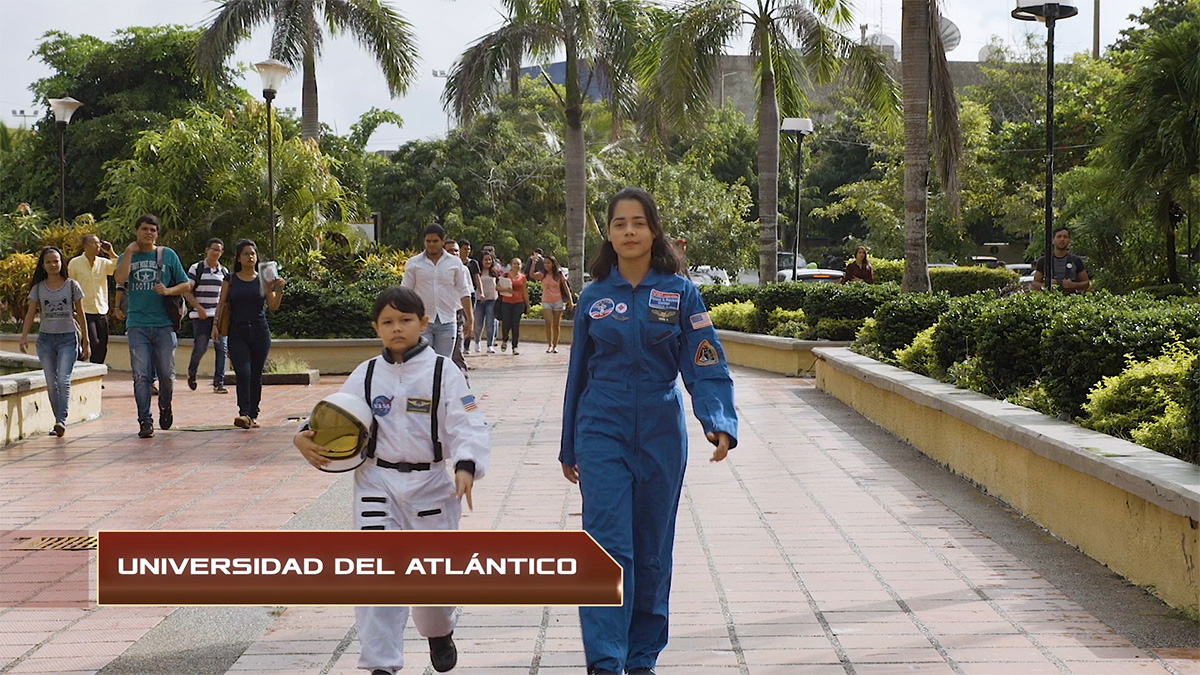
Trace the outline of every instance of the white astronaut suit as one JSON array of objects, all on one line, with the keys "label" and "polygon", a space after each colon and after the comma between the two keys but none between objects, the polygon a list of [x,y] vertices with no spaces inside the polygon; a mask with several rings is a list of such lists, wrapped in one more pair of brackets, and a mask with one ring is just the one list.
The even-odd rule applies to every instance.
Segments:
[{"label": "white astronaut suit", "polygon": [[[477,481],[486,473],[490,454],[488,425],[460,369],[443,361],[441,391],[436,411],[433,405],[434,366],[439,357],[424,339],[396,361],[388,351],[356,367],[340,391],[365,397],[367,373],[373,361],[369,401],[378,427],[374,457],[366,459],[355,471],[354,526],[362,530],[457,530],[462,510],[460,498],[455,495],[454,470],[472,470]],[[411,608],[407,606],[356,607],[359,638],[363,649],[357,667],[370,671],[383,670],[393,673],[404,666],[403,634]],[[449,635],[457,623],[456,607],[413,607],[412,616],[419,633],[426,638]],[[435,415],[441,449],[434,449],[431,415]]]}]

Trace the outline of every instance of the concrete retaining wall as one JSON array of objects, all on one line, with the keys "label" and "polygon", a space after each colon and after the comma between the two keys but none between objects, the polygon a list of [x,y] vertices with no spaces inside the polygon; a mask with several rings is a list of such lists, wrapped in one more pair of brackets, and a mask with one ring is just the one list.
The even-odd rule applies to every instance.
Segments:
[{"label": "concrete retaining wall", "polygon": [[[47,433],[52,429],[55,422],[46,388],[46,381],[37,356],[20,354],[17,350],[17,345],[13,344],[10,351],[0,351],[0,358],[9,366],[16,364],[29,370],[0,377],[0,424],[3,428],[3,445],[33,435]],[[103,377],[108,369],[102,365],[77,362],[72,372],[72,382],[67,422],[70,424],[98,417],[101,412],[101,390]]]},{"label": "concrete retaining wall", "polygon": [[817,385],[959,475],[967,478],[1083,552],[1177,608],[1195,616],[1200,615],[1200,467],[1109,436],[863,357],[844,349],[819,348],[815,351]]}]

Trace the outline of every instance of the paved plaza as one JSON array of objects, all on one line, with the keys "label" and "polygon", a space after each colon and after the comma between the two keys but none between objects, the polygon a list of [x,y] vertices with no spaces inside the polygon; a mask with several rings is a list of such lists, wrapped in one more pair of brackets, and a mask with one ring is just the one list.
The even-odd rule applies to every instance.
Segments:
[{"label": "paved plaza", "polygon": [[[930,673],[1200,674],[1200,627],[940,468],[814,387],[813,381],[735,367],[741,443],[725,463],[709,463],[710,447],[689,411],[692,449],[678,523],[670,643],[660,662],[659,675],[748,675]],[[140,441],[129,374],[112,372],[106,379],[103,417],[69,427],[65,438],[37,437],[0,448],[0,530],[203,529],[350,529],[350,478],[317,472],[289,444],[299,418],[344,379],[326,376],[315,386],[273,386],[265,388],[261,430],[234,429],[235,399],[176,383],[175,429]],[[82,609],[0,608],[0,674],[354,674],[358,652],[352,607],[143,607]],[[463,518],[463,529],[577,529],[580,525],[580,494],[562,476],[557,458],[567,353],[545,354],[543,345],[528,344],[521,355],[470,356],[471,379],[492,429],[492,468],[475,489],[475,509]],[[455,635],[461,655],[456,673],[487,675],[578,675],[584,672],[577,613],[573,607],[466,607]],[[408,627],[406,673],[432,673],[426,643]]]}]

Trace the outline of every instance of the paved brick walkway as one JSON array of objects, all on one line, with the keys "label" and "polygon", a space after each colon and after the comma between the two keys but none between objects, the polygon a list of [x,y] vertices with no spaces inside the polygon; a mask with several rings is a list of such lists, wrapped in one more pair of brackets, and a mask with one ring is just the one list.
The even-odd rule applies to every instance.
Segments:
[{"label": "paved brick walkway", "polygon": [[[1022,561],[847,432],[847,424],[870,426],[829,399],[818,409],[812,382],[737,368],[738,406],[742,419],[741,444],[724,463],[712,464],[699,426],[691,422],[692,454],[679,517],[671,642],[661,661],[660,675],[789,675],[803,673],[1200,673],[1200,640],[1161,649],[1140,649]],[[340,384],[341,378],[325,378],[314,387],[267,387],[261,430],[207,429],[232,422],[235,398],[176,386],[176,428],[149,441],[138,440],[129,375],[109,376],[102,419],[69,427],[66,438],[38,437],[0,449],[0,530],[192,529],[274,529],[318,522],[329,528],[349,526],[347,479],[312,470],[289,445],[297,417]],[[350,607],[252,609],[236,616],[223,609],[142,608],[0,609],[0,673],[354,673],[358,650]],[[493,429],[493,471],[476,486],[475,511],[464,517],[464,529],[544,529],[579,527],[580,498],[556,463],[566,353],[549,355],[532,343],[522,354],[472,357],[472,380]],[[566,607],[466,608],[456,635],[462,657],[456,672],[495,675],[562,675],[583,673],[576,611]],[[429,672],[426,646],[409,627],[407,672]],[[193,625],[230,626],[231,636],[188,629]]]}]

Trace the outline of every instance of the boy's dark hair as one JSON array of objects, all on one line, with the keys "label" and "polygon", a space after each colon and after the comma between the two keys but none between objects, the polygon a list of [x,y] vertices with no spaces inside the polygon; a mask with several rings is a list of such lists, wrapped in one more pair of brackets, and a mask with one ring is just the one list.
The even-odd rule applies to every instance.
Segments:
[{"label": "boy's dark hair", "polygon": [[469,240],[465,239],[461,239],[457,240],[457,242],[460,247],[471,247],[471,243]]},{"label": "boy's dark hair", "polygon": [[426,236],[430,234],[435,234],[443,240],[447,238],[447,234],[445,228],[437,224],[430,224],[423,231],[422,237]]},{"label": "boy's dark hair", "polygon": [[543,249],[539,248],[534,248],[534,252],[539,255],[543,255],[544,253]]},{"label": "boy's dark hair", "polygon": [[224,249],[224,244],[222,239],[218,238],[210,238],[205,244],[205,249],[209,248],[214,244],[220,244]]},{"label": "boy's dark hair", "polygon": [[1070,229],[1066,226],[1058,226],[1054,228],[1052,235],[1056,236],[1060,231],[1066,231],[1070,235]]},{"label": "boy's dark hair", "polygon": [[162,231],[162,226],[157,216],[148,213],[140,216],[135,223],[135,230],[140,228],[141,224],[146,223],[154,225],[157,230]]},{"label": "boy's dark hair", "polygon": [[372,321],[378,321],[379,316],[384,308],[389,306],[401,312],[425,316],[424,304],[419,295],[413,290],[397,286],[393,286],[382,291],[374,304]]}]

